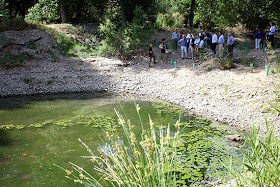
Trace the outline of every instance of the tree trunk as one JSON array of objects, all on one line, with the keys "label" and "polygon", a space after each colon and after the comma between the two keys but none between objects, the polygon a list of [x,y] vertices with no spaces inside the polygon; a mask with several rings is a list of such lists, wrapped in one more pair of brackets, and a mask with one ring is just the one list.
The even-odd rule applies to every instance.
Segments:
[{"label": "tree trunk", "polygon": [[192,0],[191,3],[191,7],[189,17],[189,26],[192,30],[193,29],[193,25],[194,13],[195,4],[195,0]]},{"label": "tree trunk", "polygon": [[61,0],[61,19],[62,23],[68,23],[68,21],[67,8],[66,1],[65,0]]}]

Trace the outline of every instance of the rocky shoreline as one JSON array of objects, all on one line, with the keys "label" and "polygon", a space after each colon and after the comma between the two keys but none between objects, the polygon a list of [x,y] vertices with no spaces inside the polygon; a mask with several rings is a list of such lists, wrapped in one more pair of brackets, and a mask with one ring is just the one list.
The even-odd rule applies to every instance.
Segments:
[{"label": "rocky shoreline", "polygon": [[273,81],[277,78],[273,76],[265,77],[263,68],[255,69],[254,73],[250,73],[249,68],[241,66],[229,71],[217,69],[206,71],[202,70],[203,64],[197,64],[193,71],[192,60],[178,60],[176,68],[168,62],[153,65],[151,68],[147,68],[144,61],[140,61],[131,66],[125,67],[122,62],[116,59],[112,59],[100,57],[85,58],[87,59],[73,58],[64,58],[52,63],[47,60],[36,60],[27,62],[23,67],[18,67],[11,69],[0,68],[1,89],[0,94],[3,98],[14,95],[26,95],[48,93],[79,92],[88,91],[104,91],[116,93],[123,93],[134,94],[162,100],[181,106],[191,113],[205,118],[215,120],[227,124],[243,131],[251,128],[253,122],[260,125],[261,132],[266,134],[265,118],[269,119],[275,128],[275,132],[279,135],[280,131],[279,119],[277,115],[270,112],[270,103],[275,97],[273,92],[274,88]]}]

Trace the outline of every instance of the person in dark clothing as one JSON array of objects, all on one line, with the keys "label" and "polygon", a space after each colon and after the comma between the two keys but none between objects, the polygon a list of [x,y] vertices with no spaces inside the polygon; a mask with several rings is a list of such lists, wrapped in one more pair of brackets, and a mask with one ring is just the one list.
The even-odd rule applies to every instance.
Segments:
[{"label": "person in dark clothing", "polygon": [[255,49],[261,49],[260,46],[261,41],[263,38],[263,32],[258,28],[256,32],[254,33],[255,41]]},{"label": "person in dark clothing", "polygon": [[149,50],[149,58],[150,56],[149,66],[150,68],[150,64],[153,57],[153,59],[154,65],[156,63],[155,58],[154,52],[155,54],[155,52],[152,47],[154,46],[151,44],[150,43]]},{"label": "person in dark clothing", "polygon": [[[166,59],[166,48],[165,39],[163,38],[161,43],[159,47],[161,50],[161,55],[162,53],[161,57],[162,61],[165,61]],[[162,58],[163,55],[163,60]]]}]

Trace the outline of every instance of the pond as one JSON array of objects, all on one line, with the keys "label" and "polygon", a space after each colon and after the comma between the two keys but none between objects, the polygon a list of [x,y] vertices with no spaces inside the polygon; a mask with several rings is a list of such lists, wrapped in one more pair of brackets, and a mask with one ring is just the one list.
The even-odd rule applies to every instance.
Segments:
[{"label": "pond", "polygon": [[[1,170],[0,177],[0,186],[78,186],[74,182],[65,178],[65,172],[52,164],[56,164],[64,168],[70,168],[69,161],[85,168],[88,172],[92,172],[92,163],[87,159],[80,157],[89,155],[86,149],[78,140],[78,137],[93,150],[95,150],[106,143],[106,130],[113,130],[121,134],[121,130],[118,125],[117,115],[115,114],[114,109],[120,113],[125,119],[129,119],[135,125],[134,130],[138,138],[142,130],[139,117],[136,110],[136,104],[139,104],[141,117],[145,129],[149,129],[149,115],[154,122],[157,128],[164,127],[169,123],[173,127],[179,119],[181,125],[184,129],[181,137],[184,141],[186,158],[183,162],[184,173],[180,173],[182,184],[190,185],[191,183],[200,184],[218,179],[225,173],[225,169],[221,165],[218,158],[228,153],[240,161],[241,154],[234,148],[234,144],[226,140],[223,136],[237,132],[224,125],[191,116],[178,107],[159,101],[153,101],[142,99],[135,99],[131,97],[124,96],[108,95],[104,93],[75,93],[73,94],[64,94],[29,96],[0,98],[0,166]],[[175,131],[175,127],[170,129]]]}]

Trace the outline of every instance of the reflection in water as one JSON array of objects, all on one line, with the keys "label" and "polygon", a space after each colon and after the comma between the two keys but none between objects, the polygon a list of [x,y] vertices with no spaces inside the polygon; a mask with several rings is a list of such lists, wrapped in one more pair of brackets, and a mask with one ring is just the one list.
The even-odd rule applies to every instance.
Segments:
[{"label": "reflection in water", "polygon": [[11,139],[10,139],[8,131],[4,130],[5,129],[0,129],[0,146],[3,146],[11,144]]}]

